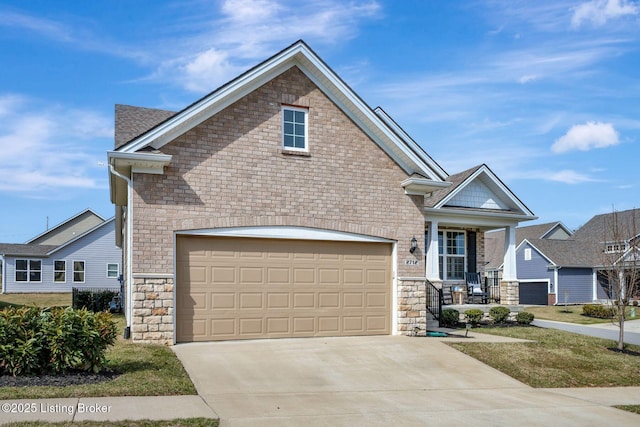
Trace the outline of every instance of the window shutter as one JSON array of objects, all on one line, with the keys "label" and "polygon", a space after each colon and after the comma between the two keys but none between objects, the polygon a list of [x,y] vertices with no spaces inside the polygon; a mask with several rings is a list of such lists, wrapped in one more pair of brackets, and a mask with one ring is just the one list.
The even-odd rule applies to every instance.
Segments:
[{"label": "window shutter", "polygon": [[476,244],[476,232],[472,231],[468,231],[467,234],[467,271],[471,273],[477,273],[477,267]]}]

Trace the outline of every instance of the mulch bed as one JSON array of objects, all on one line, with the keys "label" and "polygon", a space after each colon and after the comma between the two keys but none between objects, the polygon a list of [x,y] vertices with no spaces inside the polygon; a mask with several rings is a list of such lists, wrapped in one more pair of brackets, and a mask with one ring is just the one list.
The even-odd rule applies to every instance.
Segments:
[{"label": "mulch bed", "polygon": [[97,373],[82,371],[72,371],[67,373],[54,375],[49,374],[35,375],[22,375],[18,376],[4,375],[0,375],[0,387],[20,387],[43,386],[65,386],[89,384],[95,384],[113,380],[122,374],[117,372],[107,371]]}]

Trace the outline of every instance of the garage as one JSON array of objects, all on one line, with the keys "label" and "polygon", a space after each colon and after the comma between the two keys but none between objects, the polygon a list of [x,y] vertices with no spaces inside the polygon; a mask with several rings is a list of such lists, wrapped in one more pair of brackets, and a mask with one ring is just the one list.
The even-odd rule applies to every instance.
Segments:
[{"label": "garage", "polygon": [[519,303],[522,305],[548,305],[548,283],[546,282],[520,282],[519,287]]},{"label": "garage", "polygon": [[177,236],[176,249],[176,342],[324,336],[382,335],[391,333],[392,244],[388,243],[348,241],[333,241],[230,237],[186,236]]}]

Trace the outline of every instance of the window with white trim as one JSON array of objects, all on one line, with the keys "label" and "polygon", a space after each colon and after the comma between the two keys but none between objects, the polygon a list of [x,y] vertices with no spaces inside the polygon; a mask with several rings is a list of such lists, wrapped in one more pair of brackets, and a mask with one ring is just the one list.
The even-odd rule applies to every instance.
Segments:
[{"label": "window with white trim", "polygon": [[76,283],[84,283],[85,281],[85,262],[83,261],[73,261],[73,282]]},{"label": "window with white trim", "polygon": [[307,124],[308,110],[303,108],[288,106],[282,106],[282,129],[283,141],[282,143],[283,149],[289,150],[308,151],[307,130]]},{"label": "window with white trim", "polygon": [[532,252],[531,248],[525,248],[524,251],[524,260],[526,261],[530,261],[532,258]]},{"label": "window with white trim", "polygon": [[115,263],[108,263],[107,266],[107,278],[118,278],[119,272],[119,264]]},{"label": "window with white trim", "polygon": [[16,259],[15,266],[15,278],[16,282],[27,282],[40,283],[42,280],[42,261],[38,260]]},{"label": "window with white trim", "polygon": [[439,258],[440,276],[442,280],[464,280],[464,276],[466,260],[466,240],[464,231],[438,231],[438,238]]},{"label": "window with white trim", "polygon": [[605,252],[608,253],[620,253],[624,252],[629,249],[628,248],[628,243],[624,241],[620,241],[622,242],[606,242],[605,245]]},{"label": "window with white trim", "polygon": [[66,281],[66,261],[64,260],[55,260],[54,263],[54,282],[57,283],[65,283]]}]

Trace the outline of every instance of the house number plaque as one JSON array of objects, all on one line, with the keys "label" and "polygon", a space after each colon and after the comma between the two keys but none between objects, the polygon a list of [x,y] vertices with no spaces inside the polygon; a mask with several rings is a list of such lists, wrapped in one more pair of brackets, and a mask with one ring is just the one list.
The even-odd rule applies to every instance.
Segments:
[{"label": "house number plaque", "polygon": [[413,259],[406,259],[405,261],[405,265],[417,265],[419,264],[419,260]]}]

